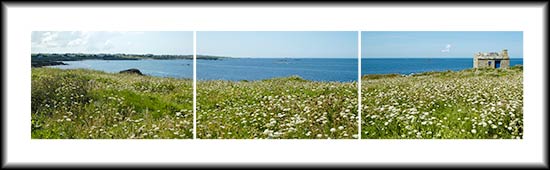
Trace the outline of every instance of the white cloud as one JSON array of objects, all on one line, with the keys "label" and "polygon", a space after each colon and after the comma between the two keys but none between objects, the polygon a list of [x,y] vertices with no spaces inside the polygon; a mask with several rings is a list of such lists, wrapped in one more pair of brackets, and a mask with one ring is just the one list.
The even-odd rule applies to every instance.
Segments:
[{"label": "white cloud", "polygon": [[46,32],[42,34],[42,39],[41,37],[40,42],[39,44],[48,47],[54,47],[60,44],[57,41],[59,34],[56,32]]},{"label": "white cloud", "polygon": [[103,52],[115,48],[115,44],[112,39],[129,33],[124,32],[102,31],[93,32],[85,31],[69,31],[49,32],[36,31],[32,33],[32,52],[75,52],[90,53]]},{"label": "white cloud", "polygon": [[78,38],[76,39],[71,41],[67,43],[67,46],[78,46],[87,44],[87,41],[89,41],[85,38]]},{"label": "white cloud", "polygon": [[112,40],[107,40],[104,42],[103,49],[103,50],[108,51],[114,48],[115,47],[114,44],[110,41]]},{"label": "white cloud", "polygon": [[451,44],[447,44],[445,48],[440,51],[444,53],[449,53],[451,48]]}]

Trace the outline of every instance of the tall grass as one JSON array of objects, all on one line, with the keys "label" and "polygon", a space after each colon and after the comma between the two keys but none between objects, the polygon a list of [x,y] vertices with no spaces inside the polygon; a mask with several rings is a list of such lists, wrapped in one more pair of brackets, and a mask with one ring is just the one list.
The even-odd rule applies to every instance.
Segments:
[{"label": "tall grass", "polygon": [[[390,75],[362,76],[362,139],[423,139],[427,138],[446,139],[523,139],[523,67],[514,67],[510,69],[474,69],[455,72],[431,72],[408,76]],[[77,139],[126,138],[134,139],[151,138],[192,138],[193,124],[192,80],[142,76],[130,74],[115,74],[81,69],[65,70],[50,68],[32,68],[31,129],[32,138],[49,139]],[[197,137],[203,139],[348,139],[358,138],[357,93],[356,82],[314,82],[293,76],[255,81],[197,81]]]},{"label": "tall grass", "polygon": [[213,81],[197,81],[197,137],[205,139],[325,139],[329,138],[336,139],[344,139],[357,138],[358,130],[357,108],[358,104],[356,83],[324,82],[316,82],[308,81],[296,76],[289,77],[247,82],[223,81],[219,80]]},{"label": "tall grass", "polygon": [[192,138],[193,125],[192,98],[192,81],[188,80],[143,76],[128,74],[114,74],[81,69],[75,70],[63,70],[51,68],[32,68],[31,103],[32,118],[31,130],[32,138],[49,139],[70,139],[74,138],[83,139],[114,138],[118,139],[123,138]]},{"label": "tall grass", "polygon": [[399,139],[403,138],[410,139],[436,138],[441,139],[491,139],[495,138],[514,139],[523,139],[523,75],[522,67],[514,67],[510,69],[473,69],[456,72],[433,72],[404,77],[400,76],[377,79],[363,78],[362,83],[362,138],[371,139]]}]

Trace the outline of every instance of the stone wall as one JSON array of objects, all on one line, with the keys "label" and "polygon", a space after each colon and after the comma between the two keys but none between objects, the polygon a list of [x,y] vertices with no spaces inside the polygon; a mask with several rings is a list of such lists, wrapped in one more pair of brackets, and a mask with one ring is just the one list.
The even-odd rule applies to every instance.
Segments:
[{"label": "stone wall", "polygon": [[509,68],[510,66],[510,62],[508,52],[505,48],[500,54],[494,52],[492,53],[480,53],[474,54],[474,58],[473,63],[474,68],[495,68],[495,61],[500,61],[500,67],[498,68]]},{"label": "stone wall", "polygon": [[[489,60],[483,59],[479,59],[478,61],[477,68],[494,68],[494,66],[495,60]],[[490,61],[491,63],[489,64],[488,62]]]},{"label": "stone wall", "polygon": [[500,67],[503,68],[510,68],[510,60],[501,60]]},{"label": "stone wall", "polygon": [[[495,61],[497,60],[491,59],[478,59],[478,62],[474,61],[474,68],[495,68]],[[500,68],[509,68],[510,66],[510,60],[504,59],[502,60],[500,60]],[[489,63],[490,60],[490,65]]]}]

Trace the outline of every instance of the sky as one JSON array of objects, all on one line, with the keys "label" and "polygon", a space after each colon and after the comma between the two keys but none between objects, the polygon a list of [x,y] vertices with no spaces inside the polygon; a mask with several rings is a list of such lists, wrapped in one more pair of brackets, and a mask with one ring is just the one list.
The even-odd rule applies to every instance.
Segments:
[{"label": "sky", "polygon": [[115,53],[138,54],[158,54],[181,55],[193,55],[193,32],[189,31],[182,32],[168,31],[123,32],[119,31],[33,31],[31,37],[31,53]]},{"label": "sky", "polygon": [[197,34],[197,53],[204,55],[226,56],[230,57],[263,58],[357,58],[358,48],[358,33],[355,31],[261,31],[223,31],[205,32],[199,31]]},{"label": "sky", "polygon": [[475,53],[480,52],[500,52],[504,49],[508,49],[508,52],[511,58],[523,58],[523,32],[519,31],[465,31],[461,32],[449,31],[434,31],[412,32],[388,31],[390,32],[366,31],[362,32],[361,39],[362,58],[472,58]]}]

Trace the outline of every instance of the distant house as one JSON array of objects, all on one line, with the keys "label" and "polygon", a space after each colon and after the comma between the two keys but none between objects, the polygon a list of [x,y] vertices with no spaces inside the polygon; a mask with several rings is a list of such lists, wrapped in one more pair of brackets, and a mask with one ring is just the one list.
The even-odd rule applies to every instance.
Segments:
[{"label": "distant house", "polygon": [[478,52],[478,53],[474,55],[473,66],[475,68],[509,68],[510,66],[510,60],[507,49],[503,49],[501,53],[493,52],[488,53],[484,53]]}]

